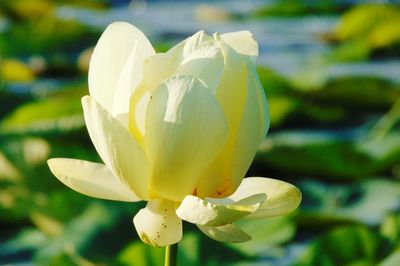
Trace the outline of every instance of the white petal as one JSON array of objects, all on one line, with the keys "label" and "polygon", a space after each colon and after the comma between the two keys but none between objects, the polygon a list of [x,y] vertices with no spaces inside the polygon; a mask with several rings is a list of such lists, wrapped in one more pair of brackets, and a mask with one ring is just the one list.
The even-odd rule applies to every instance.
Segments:
[{"label": "white petal", "polygon": [[84,115],[89,134],[96,149],[103,161],[112,172],[116,176],[142,199],[148,199],[147,182],[148,184],[148,164],[146,156],[144,152],[125,127],[92,98],[89,96],[82,97],[82,103],[84,111]]},{"label": "white petal", "polygon": [[146,120],[146,129],[144,139],[144,145],[152,171],[150,185],[150,190],[161,197],[180,202],[187,194],[192,194],[200,174],[220,152],[225,142],[226,126],[224,115],[214,95],[196,78],[184,76],[176,76],[166,81],[154,92],[149,102]]},{"label": "white petal", "polygon": [[211,227],[207,226],[197,225],[200,230],[209,237],[213,239],[221,242],[234,243],[238,243],[247,241],[251,240],[251,236],[242,230],[237,226],[233,224],[227,224],[222,226],[216,227]]},{"label": "white petal", "polygon": [[56,158],[48,160],[48,164],[51,171],[62,183],[74,190],[85,195],[97,198],[112,200],[133,202],[142,200],[136,195],[126,186],[119,181],[120,180],[110,172],[107,167],[101,164],[80,160],[60,158]]},{"label": "white petal", "polygon": [[180,56],[183,48],[183,44],[174,47],[166,53],[157,54],[146,59],[143,66],[143,79],[136,90],[134,91],[130,100],[129,125],[129,131],[141,142],[145,129],[145,118],[147,111],[148,100],[151,92],[152,94],[162,82],[172,76],[179,64]]},{"label": "white petal", "polygon": [[243,115],[247,92],[247,76],[248,72],[247,67],[249,60],[247,56],[239,54],[226,44],[222,42],[221,45],[225,60],[225,66],[219,86],[216,92],[216,95],[221,106],[229,126],[228,130],[227,141],[221,153],[209,168],[204,172],[197,186],[198,195],[202,197],[206,196],[219,197],[228,195],[234,192],[241,180],[234,179],[231,170],[232,153],[237,140],[237,136]]},{"label": "white petal", "polygon": [[249,31],[237,31],[239,32],[226,33],[221,35],[221,39],[234,49],[236,52],[256,58],[258,55],[258,45]]},{"label": "white petal", "polygon": [[[130,97],[134,89],[136,88],[143,77],[143,64],[145,59],[155,54],[154,50],[150,43],[143,33],[138,30],[136,32],[136,42],[133,47],[132,51],[124,65],[119,76],[116,86],[113,109],[113,114],[115,117],[119,114],[123,114],[128,113],[129,109]],[[128,121],[122,121],[127,125]]]},{"label": "white petal", "polygon": [[133,220],[137,232],[142,241],[153,246],[160,247],[174,244],[180,241],[182,237],[182,221],[175,215],[175,203],[171,201],[160,199],[154,199],[149,201],[145,208],[141,209],[136,215]]},{"label": "white petal", "polygon": [[229,168],[229,173],[231,174],[232,186],[236,189],[248,170],[255,156],[257,150],[266,135],[269,125],[268,107],[264,91],[257,74],[254,64],[250,63],[248,65],[247,90],[246,100],[243,111],[243,115],[237,134],[235,144],[234,142]]},{"label": "white petal", "polygon": [[[120,74],[128,58],[137,62],[149,54],[154,53],[152,46],[142,32],[130,24],[123,22],[114,22],[108,26],[100,38],[95,48],[90,62],[89,73],[89,89],[91,96],[95,98],[108,112],[112,113],[114,96]],[[126,93],[125,89],[121,88],[119,93]],[[130,99],[125,99],[127,105]],[[135,56],[138,53],[144,53],[141,55]],[[135,66],[135,69],[140,68],[140,66]],[[129,68],[127,64],[127,72]],[[133,80],[125,79],[131,81]]]},{"label": "white petal", "polygon": [[219,43],[210,36],[204,33],[204,31],[200,31],[187,39],[183,48],[183,55],[179,66],[175,72],[178,75],[187,75],[196,77],[203,81],[211,90],[215,91],[220,81],[224,67],[224,60]]},{"label": "white petal", "polygon": [[224,66],[224,60],[218,42],[203,32],[200,31],[177,45],[171,49],[166,53],[157,54],[146,59],[144,65],[143,79],[138,88],[134,93],[131,99],[130,130],[139,139],[144,133],[143,117],[145,116],[146,108],[139,107],[139,103],[145,96],[148,92],[152,93],[162,82],[171,77],[177,75],[186,75],[199,78],[207,87],[215,91],[220,81]]},{"label": "white petal", "polygon": [[176,211],[177,215],[182,219],[199,225],[214,226],[219,226],[234,222],[256,211],[266,199],[266,195],[262,193],[244,198],[236,202],[232,202],[221,199],[213,199],[209,198],[203,199],[190,195],[186,196]]},{"label": "white petal", "polygon": [[265,193],[267,196],[267,200],[257,209],[258,210],[245,218],[264,218],[287,214],[297,208],[301,201],[301,193],[299,189],[293,185],[286,182],[274,179],[261,177],[250,177],[244,179],[235,193],[228,197],[233,202],[257,193]]}]

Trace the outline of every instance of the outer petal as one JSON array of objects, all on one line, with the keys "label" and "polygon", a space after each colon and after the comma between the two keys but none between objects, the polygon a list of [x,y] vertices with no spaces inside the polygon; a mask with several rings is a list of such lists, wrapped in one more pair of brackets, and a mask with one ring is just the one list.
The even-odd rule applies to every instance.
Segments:
[{"label": "outer petal", "polygon": [[[136,88],[143,77],[143,64],[145,59],[155,54],[154,50],[150,43],[143,33],[137,30],[136,35],[136,41],[133,48],[131,53],[127,59],[122,69],[117,82],[115,91],[113,109],[113,115],[117,117],[122,114],[126,114],[129,112],[130,97],[132,93],[132,91]],[[128,123],[128,116],[126,115],[126,120],[122,120],[126,126]]]},{"label": "outer petal", "polygon": [[[229,126],[227,140],[222,152],[209,168],[202,173],[202,177],[196,187],[198,197],[222,197],[233,192],[235,189],[230,189],[231,185],[231,175],[229,165],[231,158],[233,146],[236,141],[236,136],[240,123],[246,98],[246,79],[247,71],[246,67],[247,61],[247,57],[239,54],[223,42],[221,42],[221,49],[223,53],[225,61],[225,65],[220,84],[216,92],[216,95],[226,117],[227,123]],[[214,37],[218,38],[218,34]]]},{"label": "outer petal", "polygon": [[[150,54],[154,54],[154,50],[149,42],[142,32],[130,24],[123,22],[114,22],[108,26],[100,38],[95,48],[90,62],[89,73],[89,90],[91,95],[107,110],[111,113],[112,112],[114,96],[118,81],[121,71],[126,63],[127,59],[135,61],[138,65],[134,66],[134,70],[141,69],[140,65],[142,58]],[[118,92],[124,94],[131,88],[120,88]],[[127,82],[131,82],[137,77],[132,77],[132,81],[126,78]],[[125,99],[127,105],[130,99]],[[129,69],[129,63],[126,67]],[[124,103],[124,108],[126,107]]]},{"label": "outer petal", "polygon": [[269,127],[269,120],[268,107],[264,91],[257,74],[254,64],[249,62],[248,66],[247,89],[247,94],[246,101],[243,112],[243,116],[238,130],[235,143],[234,143],[229,167],[229,171],[231,175],[231,186],[235,189],[238,187],[250,166],[255,156],[257,150],[265,136]]},{"label": "outer petal", "polygon": [[223,199],[213,199],[209,198],[203,199],[190,195],[186,196],[176,211],[177,215],[182,219],[195,224],[200,225],[212,226],[214,227],[228,224],[240,219],[256,211],[266,199],[266,195],[263,193],[240,199],[239,201],[230,203],[230,202]]},{"label": "outer petal", "polygon": [[123,183],[129,186],[131,190],[135,192],[141,199],[148,199],[148,193],[147,189],[148,181],[148,162],[144,152],[127,130],[119,121],[114,118],[97,103],[94,99],[89,96],[84,96],[82,100],[86,124],[93,143],[101,158],[114,175],[120,178]]},{"label": "outer petal", "polygon": [[253,57],[255,59],[258,55],[258,45],[249,31],[239,31],[237,32],[227,33],[221,35],[222,40],[232,47],[236,52]]},{"label": "outer petal", "polygon": [[175,215],[175,203],[171,201],[160,199],[154,199],[148,202],[147,206],[139,211],[134,218],[133,221],[138,234],[142,241],[153,246],[159,247],[173,244],[179,242],[182,237],[182,221]]},{"label": "outer petal", "polygon": [[261,177],[250,177],[244,179],[235,193],[227,198],[234,202],[244,197],[247,197],[256,193],[266,193],[268,199],[257,209],[258,210],[245,218],[264,218],[287,214],[297,208],[301,201],[301,193],[299,189],[293,185],[279,180]]},{"label": "outer petal", "polygon": [[205,234],[211,238],[218,241],[222,242],[233,243],[237,243],[244,242],[250,240],[251,240],[251,236],[249,235],[234,224],[228,224],[221,226],[217,227],[213,227],[198,225],[198,228]]},{"label": "outer petal", "polygon": [[[223,197],[234,192],[247,170],[256,151],[253,144],[255,142],[259,143],[259,137],[257,132],[255,140],[253,132],[244,139],[251,144],[247,148],[246,143],[237,143],[239,134],[243,129],[241,124],[245,123],[253,128],[258,127],[259,119],[255,120],[249,115],[245,117],[246,108],[258,109],[259,103],[253,96],[256,93],[248,91],[255,88],[248,86],[248,63],[250,63],[249,57],[238,53],[223,41],[221,41],[221,45],[225,60],[225,66],[220,85],[217,91],[217,97],[224,111],[229,127],[227,141],[223,151],[210,167],[202,174],[202,178],[197,186],[198,195],[201,197],[207,196],[216,197]],[[245,154],[247,165],[243,164],[236,166],[232,160],[238,160],[232,158],[237,145],[245,146]],[[247,151],[251,151],[250,158]],[[253,112],[253,116],[258,114]],[[234,167],[239,169],[232,169]]]},{"label": "outer petal", "polygon": [[146,118],[146,132],[144,138],[144,146],[149,159],[150,166],[152,170],[150,184],[150,190],[157,196],[180,202],[187,194],[192,194],[200,174],[217,156],[225,143],[226,131],[226,124],[224,115],[215,97],[210,90],[203,85],[197,78],[184,76],[176,76],[164,82],[151,97]]},{"label": "outer petal", "polygon": [[48,160],[48,164],[53,174],[64,184],[74,190],[85,195],[97,198],[112,200],[133,202],[141,200],[136,195],[108,170],[108,168],[101,164],[80,160],[59,158],[56,158]]}]

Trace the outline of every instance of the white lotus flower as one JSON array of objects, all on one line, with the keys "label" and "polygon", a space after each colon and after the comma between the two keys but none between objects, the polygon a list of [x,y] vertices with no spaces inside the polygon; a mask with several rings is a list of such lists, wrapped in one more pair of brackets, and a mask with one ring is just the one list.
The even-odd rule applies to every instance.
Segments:
[{"label": "white lotus flower", "polygon": [[258,54],[258,47],[250,32],[244,31],[210,36],[201,31],[180,43],[166,53],[156,54],[150,43],[141,31],[128,23],[116,22],[109,26],[98,41],[91,59],[89,73],[89,95],[82,98],[85,120],[92,141],[104,164],[72,159],[56,158],[48,161],[51,171],[61,182],[80,193],[97,198],[132,202],[139,201],[148,201],[147,206],[139,211],[134,218],[134,224],[141,240],[154,246],[165,246],[179,242],[182,236],[182,220],[196,224],[202,232],[214,239],[227,242],[239,242],[249,240],[249,236],[233,223],[239,219],[262,218],[285,214],[295,209],[300,204],[301,194],[295,186],[273,179],[258,177],[243,178],[255,155],[257,148],[267,132],[269,122],[267,102],[256,71],[255,60]]}]

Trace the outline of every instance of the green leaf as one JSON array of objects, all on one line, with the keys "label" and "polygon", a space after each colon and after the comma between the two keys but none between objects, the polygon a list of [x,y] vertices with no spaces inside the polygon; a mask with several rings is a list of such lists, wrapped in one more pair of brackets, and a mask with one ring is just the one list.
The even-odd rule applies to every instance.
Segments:
[{"label": "green leaf", "polygon": [[300,215],[299,219],[304,226],[309,226],[312,230],[317,224],[317,218],[321,223],[324,218],[324,224],[358,222],[373,225],[379,225],[386,215],[395,210],[399,207],[400,187],[400,182],[382,179],[380,180],[373,180],[341,185],[335,184],[325,184],[318,182],[307,181],[299,184],[304,196],[303,203],[303,211]]},{"label": "green leaf", "polygon": [[283,216],[281,217],[276,217],[267,219],[247,220],[242,220],[236,223],[237,225],[252,237],[251,240],[246,242],[227,245],[249,257],[255,257],[268,254],[275,248],[291,240],[294,236],[296,231],[296,227],[290,216]]},{"label": "green leaf", "polygon": [[66,132],[83,128],[84,122],[80,100],[79,98],[65,97],[55,97],[39,101],[27,103],[20,106],[3,120],[0,124],[0,132],[3,134],[44,134]]},{"label": "green leaf", "polygon": [[391,168],[400,163],[400,132],[396,131],[390,132],[383,138],[378,140],[373,138],[368,137],[368,132],[360,130],[353,130],[351,131],[289,131],[270,134],[261,146],[256,157],[256,163],[260,165],[270,167],[288,175],[308,175],[322,177],[328,177],[342,179],[364,179],[382,173],[388,172]]},{"label": "green leaf", "polygon": [[391,254],[380,263],[379,264],[378,266],[396,266],[400,265],[400,249],[399,249]]},{"label": "green leaf", "polygon": [[147,245],[140,241],[137,241],[124,248],[117,258],[118,262],[125,266],[130,266],[143,265],[154,266],[163,265],[164,259],[164,248],[158,248]]},{"label": "green leaf", "polygon": [[387,243],[377,235],[365,227],[359,226],[351,226],[336,229],[323,236],[313,240],[297,264],[297,266],[320,265],[328,266],[341,265],[375,265],[387,252]]}]

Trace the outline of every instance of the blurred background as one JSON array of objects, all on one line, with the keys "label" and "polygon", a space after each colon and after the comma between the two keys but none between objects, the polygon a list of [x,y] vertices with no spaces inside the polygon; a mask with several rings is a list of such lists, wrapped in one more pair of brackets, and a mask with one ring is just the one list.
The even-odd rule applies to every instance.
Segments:
[{"label": "blurred background", "polygon": [[224,1],[87,0],[0,0],[0,265],[78,265],[83,266],[106,265],[162,265],[164,249],[148,247],[139,240],[131,220],[144,203],[131,204],[99,200],[83,196],[67,188],[53,177],[45,164],[49,157],[66,157],[100,161],[84,127],[80,98],[87,93],[87,71],[92,49],[101,33],[110,22],[120,20],[131,22],[146,34],[159,52],[167,51],[174,44],[201,29],[209,33],[250,30],[259,43],[260,51],[258,70],[270,103],[271,128],[247,176],[267,176],[291,182],[301,188],[304,197],[301,207],[289,216],[243,223],[243,228],[255,237],[252,241],[241,244],[223,244],[207,238],[191,225],[185,223],[185,233],[179,249],[179,265],[249,265],[396,266],[400,265],[400,133],[398,122],[400,115],[400,1],[373,1],[341,0],[332,1],[292,0],[273,1],[243,0]]}]

